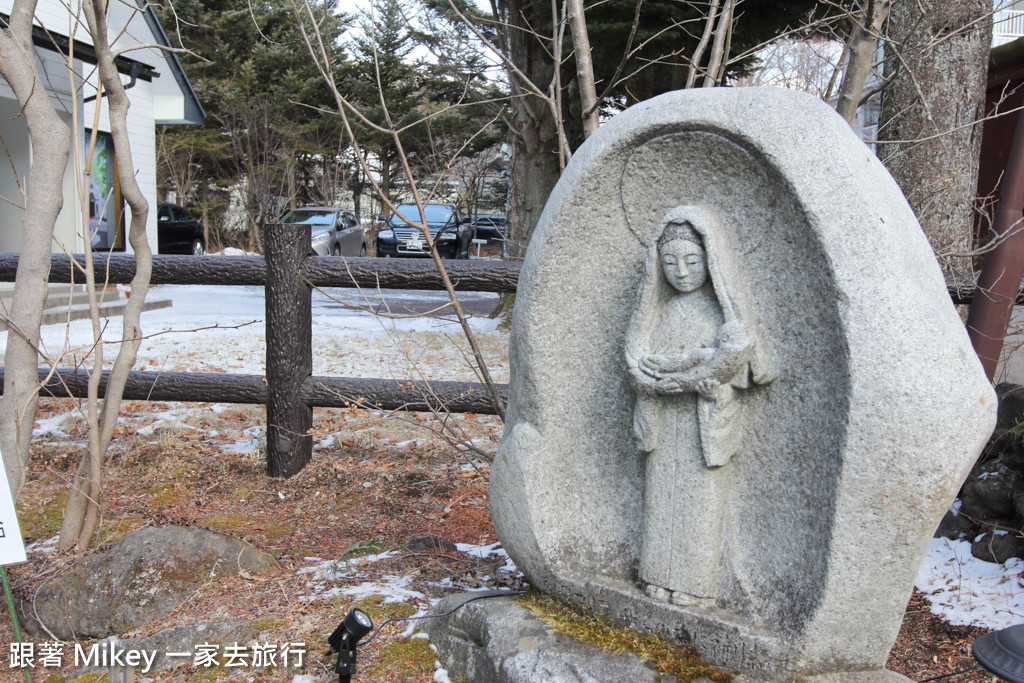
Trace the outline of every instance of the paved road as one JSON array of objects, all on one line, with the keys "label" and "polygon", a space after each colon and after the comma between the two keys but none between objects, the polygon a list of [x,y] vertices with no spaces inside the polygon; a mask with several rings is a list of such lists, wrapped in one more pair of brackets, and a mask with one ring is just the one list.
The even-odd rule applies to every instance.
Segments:
[{"label": "paved road", "polygon": [[[430,315],[436,317],[455,317],[451,307],[447,306],[448,298],[446,292],[436,291],[408,290],[363,290],[362,295],[358,291],[350,289],[329,288],[321,292],[315,292],[313,302],[313,315],[330,315],[331,310],[344,309],[349,310],[371,308],[397,315]],[[490,293],[469,292],[460,294],[460,301],[467,315],[486,317],[494,313],[499,301],[499,295]]]}]

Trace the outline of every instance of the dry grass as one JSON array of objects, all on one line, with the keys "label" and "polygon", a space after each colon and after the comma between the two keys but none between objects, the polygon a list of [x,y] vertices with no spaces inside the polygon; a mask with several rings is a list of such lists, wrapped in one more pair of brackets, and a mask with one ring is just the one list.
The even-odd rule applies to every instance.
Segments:
[{"label": "dry grass", "polygon": [[[488,544],[496,540],[486,509],[487,482],[430,433],[437,426],[429,415],[410,414],[398,419],[359,410],[316,410],[314,458],[306,470],[286,481],[265,476],[262,452],[233,453],[229,445],[263,429],[262,408],[240,407],[215,412],[210,406],[129,403],[106,470],[106,510],[100,532],[100,546],[107,546],[142,526],[174,524],[198,526],[239,536],[278,559],[281,570],[247,577],[238,576],[204,586],[172,615],[125,636],[142,636],[170,626],[235,619],[248,623],[262,643],[306,642],[309,651],[303,668],[207,670],[186,665],[152,676],[154,681],[291,681],[296,672],[314,674],[321,680],[333,680],[334,657],[326,657],[326,638],[350,608],[357,605],[374,613],[373,598],[360,600],[331,590],[352,586],[352,577],[313,582],[302,570],[326,560],[358,555],[359,547],[398,551],[387,558],[361,567],[359,581],[383,581],[387,575],[410,577],[405,587],[433,599],[467,588],[505,581],[518,586],[518,578],[496,574],[493,559],[480,559],[447,549],[406,550],[409,540],[432,535],[454,543]],[[67,437],[40,437],[34,445],[33,465],[18,510],[28,542],[50,539],[59,528],[67,481],[82,447],[77,433]],[[360,649],[358,681],[433,680],[434,656],[423,639],[400,638],[403,625],[390,625],[370,646]],[[10,570],[16,593],[27,599],[43,581],[69,568],[77,559],[69,555],[33,553],[31,563]],[[489,416],[461,421],[468,435],[496,447],[500,425]],[[425,599],[412,598],[401,603],[378,606],[391,616],[406,616],[428,606]],[[57,680],[75,670],[68,655],[62,669],[36,669],[33,681]],[[8,619],[0,619],[0,640],[14,641]],[[49,402],[42,416],[69,409],[67,402]],[[23,680],[19,671],[2,667],[0,680]],[[175,409],[175,420],[162,421],[160,412]]]}]

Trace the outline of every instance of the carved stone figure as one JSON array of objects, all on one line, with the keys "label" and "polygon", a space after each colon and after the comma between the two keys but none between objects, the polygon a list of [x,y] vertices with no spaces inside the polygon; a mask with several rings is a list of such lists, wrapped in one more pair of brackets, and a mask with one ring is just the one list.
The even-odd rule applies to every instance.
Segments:
[{"label": "carved stone figure", "polygon": [[754,331],[744,320],[728,290],[737,277],[728,266],[730,257],[727,237],[713,210],[685,205],[669,211],[658,226],[648,248],[638,301],[626,338],[626,364],[637,395],[632,426],[640,451],[647,453],[638,579],[650,597],[679,604],[712,603],[716,597],[722,550],[722,524],[729,497],[729,472],[725,466],[736,452],[744,428],[742,391],[769,380],[768,365]]},{"label": "carved stone figure", "polygon": [[523,262],[512,322],[509,397],[504,433],[490,479],[491,520],[505,549],[533,586],[695,648],[708,661],[764,681],[895,681],[884,667],[930,538],[994,426],[995,398],[947,292],[933,252],[901,192],[882,165],[828,105],[804,94],[773,88],[712,88],[675,92],[642,102],[603,124],[575,153],[545,206]]}]

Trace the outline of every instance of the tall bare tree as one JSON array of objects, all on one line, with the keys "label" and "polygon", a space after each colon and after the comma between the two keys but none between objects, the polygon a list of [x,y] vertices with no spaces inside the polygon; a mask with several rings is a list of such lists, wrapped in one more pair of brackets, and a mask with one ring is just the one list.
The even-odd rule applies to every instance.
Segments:
[{"label": "tall bare tree", "polygon": [[32,161],[26,192],[22,226],[22,248],[16,278],[13,306],[9,314],[3,397],[0,401],[0,446],[12,492],[17,497],[23,485],[38,402],[38,355],[39,331],[46,294],[54,226],[63,205],[63,179],[67,166],[71,145],[71,133],[47,96],[45,79],[38,74],[32,36],[36,0],[15,0],[8,25],[0,27],[0,73],[14,92],[19,103],[28,129],[32,153]]},{"label": "tall bare tree", "polygon": [[[72,146],[72,133],[54,109],[47,91],[48,82],[37,73],[32,31],[36,3],[32,0],[16,0],[8,26],[0,27],[0,74],[14,90],[30,133],[32,157],[23,223],[23,244],[15,286],[14,305],[8,316],[8,342],[5,358],[5,386],[0,408],[0,444],[14,495],[21,493],[38,401],[38,356],[39,330],[45,299],[54,227],[63,203],[64,179]],[[114,62],[118,54],[110,48],[106,0],[84,0],[80,5],[68,6],[70,26],[83,14],[97,55],[98,95],[105,95],[118,169],[121,191],[132,212],[128,238],[136,257],[136,273],[132,283],[133,293],[123,314],[123,331],[102,406],[98,399],[99,380],[104,363],[98,302],[91,267],[92,252],[87,249],[85,275],[96,342],[87,407],[90,439],[73,482],[61,536],[61,547],[87,548],[97,527],[102,503],[102,464],[113,435],[125,383],[142,339],[139,321],[150,276],[152,261],[145,230],[149,205],[136,180],[130,149],[127,119],[129,101]],[[87,204],[89,177],[86,163],[76,151],[75,158],[81,184],[81,233],[89,246]],[[76,103],[70,106],[75,131],[81,130]],[[68,72],[76,79],[72,55],[65,55]]]},{"label": "tall bare tree", "polygon": [[856,112],[860,105],[864,87],[872,72],[875,52],[891,7],[891,0],[867,0],[860,19],[847,43],[848,58],[835,109],[849,124],[853,125]]},{"label": "tall bare tree", "polygon": [[[98,400],[99,378],[103,369],[103,341],[98,341],[94,351],[94,364],[89,383],[88,407],[89,441],[72,484],[62,525],[59,544],[60,549],[75,548],[81,552],[88,548],[99,524],[103,499],[102,474],[104,458],[113,437],[125,385],[142,341],[140,319],[152,271],[152,254],[146,234],[149,205],[135,177],[128,129],[127,116],[130,103],[114,62],[116,55],[111,48],[111,40],[108,34],[106,0],[83,0],[81,6],[97,57],[99,86],[107,95],[110,129],[118,164],[118,175],[122,193],[131,211],[128,239],[135,256],[135,274],[131,282],[132,293],[122,315],[122,334],[101,407]],[[86,272],[94,332],[98,339],[101,331],[91,266]]]}]

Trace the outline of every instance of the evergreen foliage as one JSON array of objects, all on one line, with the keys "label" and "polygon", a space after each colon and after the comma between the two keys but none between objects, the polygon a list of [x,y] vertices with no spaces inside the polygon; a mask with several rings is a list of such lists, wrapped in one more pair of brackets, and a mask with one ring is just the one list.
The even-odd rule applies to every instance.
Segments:
[{"label": "evergreen foliage", "polygon": [[[361,153],[386,196],[409,200],[408,179],[402,175],[401,152],[407,155],[415,180],[451,175],[448,166],[459,156],[472,155],[505,137],[504,127],[491,122],[502,107],[503,90],[483,76],[487,65],[461,41],[427,35],[411,21],[420,8],[409,0],[376,0],[356,16],[339,14],[336,0],[316,4],[314,10],[334,67],[334,79],[342,96],[359,113],[349,116],[357,144],[349,141],[333,94],[308,51],[291,3],[268,0],[239,5],[222,0],[180,0],[161,17],[173,40],[196,53],[181,59],[209,116],[203,126],[167,128],[159,131],[160,191],[177,190],[179,200],[203,216],[215,247],[225,242],[258,249],[260,224],[275,220],[286,207],[307,204],[346,204],[349,193],[358,213],[369,184],[355,154]],[[225,225],[232,216],[244,215],[244,225]],[[382,212],[380,204],[368,207],[373,213]],[[243,211],[228,212],[231,202]]]},{"label": "evergreen foliage", "polygon": [[[289,4],[279,0],[263,0],[242,4],[221,0],[177,0],[171,9],[164,9],[161,19],[173,42],[194,51],[195,55],[182,55],[182,62],[208,115],[203,126],[170,128],[160,131],[161,192],[176,189],[180,203],[188,204],[208,219],[215,243],[238,241],[238,236],[220,233],[219,227],[244,231],[250,248],[259,248],[258,225],[275,219],[289,205],[331,202],[348,175],[347,149],[332,95],[310,57]],[[325,35],[337,37],[343,33],[347,17],[336,12],[335,3],[318,4],[318,18]],[[233,190],[245,219],[244,225],[223,225]],[[346,80],[344,55],[337,40],[330,42],[339,83]]]}]

